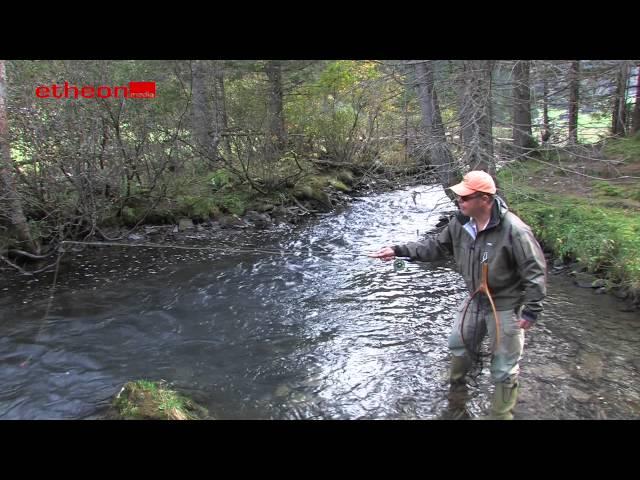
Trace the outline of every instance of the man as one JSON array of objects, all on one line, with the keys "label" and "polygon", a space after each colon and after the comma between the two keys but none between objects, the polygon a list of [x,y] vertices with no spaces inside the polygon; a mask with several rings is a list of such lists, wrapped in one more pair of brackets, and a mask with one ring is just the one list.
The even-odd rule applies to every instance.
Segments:
[{"label": "man", "polygon": [[[479,356],[480,345],[487,331],[495,348],[491,357],[491,376],[495,386],[490,419],[513,419],[512,411],[517,401],[519,364],[524,346],[524,331],[532,326],[542,311],[542,302],[546,294],[546,262],[543,254],[528,225],[509,210],[503,199],[496,195],[496,188],[493,178],[483,171],[471,171],[464,176],[462,182],[449,188],[456,194],[460,211],[437,237],[423,241],[385,247],[369,256],[387,261],[399,256],[422,261],[436,261],[449,254],[453,256],[470,292],[476,291],[482,280],[483,262],[488,265],[488,286],[496,308],[499,321],[495,320],[487,295],[477,294],[465,310],[466,301],[458,309],[448,342],[452,355],[449,379],[453,390],[466,390],[465,377]],[[500,329],[496,346],[496,325],[499,323]]]}]

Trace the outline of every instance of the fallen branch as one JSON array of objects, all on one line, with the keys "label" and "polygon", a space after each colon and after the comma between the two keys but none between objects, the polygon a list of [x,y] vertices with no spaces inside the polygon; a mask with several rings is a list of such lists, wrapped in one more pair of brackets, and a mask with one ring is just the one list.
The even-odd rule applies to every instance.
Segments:
[{"label": "fallen branch", "polygon": [[50,257],[54,252],[55,254],[55,250],[53,250],[47,254],[43,255],[35,255],[28,252],[16,249],[11,249],[7,252],[10,253],[15,254],[35,260],[41,260]]},{"label": "fallen branch", "polygon": [[48,265],[41,269],[31,272],[25,270],[8,259],[2,255],[0,255],[0,259],[8,265],[17,270],[23,275],[32,276],[44,272],[49,269],[56,266],[56,261],[52,264]]},{"label": "fallen branch", "polygon": [[316,210],[310,210],[303,206],[298,200],[295,196],[292,195],[291,197],[293,200],[298,206],[301,209],[306,213],[318,213],[318,211]]}]

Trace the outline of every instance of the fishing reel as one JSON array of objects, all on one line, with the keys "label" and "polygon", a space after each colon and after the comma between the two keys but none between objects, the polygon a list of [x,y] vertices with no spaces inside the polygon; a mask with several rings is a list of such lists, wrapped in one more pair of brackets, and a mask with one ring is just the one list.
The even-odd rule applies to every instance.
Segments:
[{"label": "fishing reel", "polygon": [[406,263],[404,260],[397,258],[393,263],[394,270],[397,272],[400,271],[404,270],[406,267]]}]

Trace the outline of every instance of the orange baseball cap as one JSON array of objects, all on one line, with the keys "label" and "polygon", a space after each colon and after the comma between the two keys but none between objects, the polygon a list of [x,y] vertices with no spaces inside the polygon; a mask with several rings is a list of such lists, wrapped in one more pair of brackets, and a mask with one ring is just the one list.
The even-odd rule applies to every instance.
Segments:
[{"label": "orange baseball cap", "polygon": [[480,192],[492,194],[495,194],[497,190],[493,178],[487,173],[483,171],[470,171],[463,177],[463,181],[453,186],[449,187],[453,192],[459,196],[465,196],[470,195],[476,192]]}]

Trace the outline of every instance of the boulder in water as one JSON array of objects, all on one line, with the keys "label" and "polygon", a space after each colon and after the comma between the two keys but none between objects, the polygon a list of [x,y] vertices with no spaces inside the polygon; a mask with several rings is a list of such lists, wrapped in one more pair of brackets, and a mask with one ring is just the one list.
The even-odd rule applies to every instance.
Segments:
[{"label": "boulder in water", "polygon": [[267,227],[271,223],[271,219],[269,215],[263,213],[259,213],[256,211],[250,210],[252,211],[248,211],[245,217],[247,220],[254,224],[255,227],[259,229],[263,229]]},{"label": "boulder in water", "polygon": [[184,231],[188,229],[193,229],[194,225],[192,220],[188,218],[182,218],[179,220],[178,227],[179,231]]},{"label": "boulder in water", "polygon": [[575,273],[574,278],[574,282],[576,286],[583,288],[593,288],[592,286],[595,280],[596,280],[594,276],[586,273]]},{"label": "boulder in water", "polygon": [[219,223],[221,228],[242,228],[246,227],[245,222],[236,215],[225,215],[219,219]]}]

